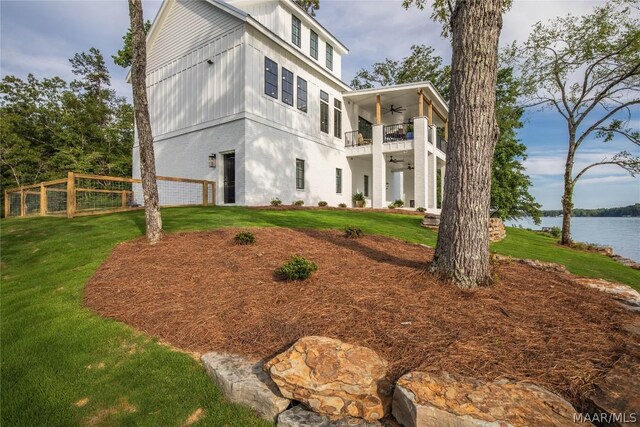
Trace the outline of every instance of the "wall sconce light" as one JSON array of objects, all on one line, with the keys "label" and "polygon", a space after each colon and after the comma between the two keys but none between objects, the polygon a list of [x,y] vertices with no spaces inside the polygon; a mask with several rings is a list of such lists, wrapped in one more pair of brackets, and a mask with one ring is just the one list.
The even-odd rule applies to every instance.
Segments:
[{"label": "wall sconce light", "polygon": [[216,166],[216,154],[213,154],[213,153],[209,155],[209,167],[211,168],[215,168]]},{"label": "wall sconce light", "polygon": [[207,59],[207,61],[206,61],[209,65],[213,65],[214,61],[211,59]]}]

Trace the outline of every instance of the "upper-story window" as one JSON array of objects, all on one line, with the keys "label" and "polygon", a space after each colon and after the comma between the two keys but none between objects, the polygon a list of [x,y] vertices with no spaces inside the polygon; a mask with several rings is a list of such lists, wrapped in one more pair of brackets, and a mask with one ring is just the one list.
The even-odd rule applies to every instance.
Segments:
[{"label": "upper-story window", "polygon": [[276,99],[278,98],[278,64],[265,56],[265,94],[266,94]]},{"label": "upper-story window", "polygon": [[342,128],[341,129],[342,120],[341,101],[338,101],[340,100],[334,98],[334,136],[338,138],[341,138]]},{"label": "upper-story window", "polygon": [[333,70],[333,47],[329,44],[327,42],[326,47],[326,66],[329,70]]},{"label": "upper-story window", "polygon": [[299,47],[301,46],[301,21],[294,15],[292,15],[292,43]]},{"label": "upper-story window", "polygon": [[320,91],[320,130],[325,133],[329,133],[329,96],[325,91]]},{"label": "upper-story window", "polygon": [[293,107],[293,99],[294,95],[293,86],[293,73],[285,68],[283,66],[282,71],[282,101],[287,104]]},{"label": "upper-story window", "polygon": [[307,81],[298,76],[297,79],[297,108],[302,111],[307,112]]},{"label": "upper-story window", "polygon": [[317,60],[318,58],[318,54],[319,50],[318,45],[318,36],[312,29],[310,32],[310,56]]}]

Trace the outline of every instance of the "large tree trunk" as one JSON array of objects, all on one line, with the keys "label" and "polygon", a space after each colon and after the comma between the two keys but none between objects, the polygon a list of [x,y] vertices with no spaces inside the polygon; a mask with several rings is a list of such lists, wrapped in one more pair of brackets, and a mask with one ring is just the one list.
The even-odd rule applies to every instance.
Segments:
[{"label": "large tree trunk", "polygon": [[141,176],[144,201],[146,225],[146,236],[150,243],[155,243],[161,239],[163,234],[156,177],[155,162],[152,131],[151,129],[146,88],[146,37],[144,29],[143,17],[141,0],[129,0],[129,9],[132,37],[132,62],[131,75],[136,124],[139,144]]},{"label": "large tree trunk", "polygon": [[573,143],[570,143],[570,146],[565,167],[564,178],[564,192],[561,200],[563,217],[562,225],[561,244],[566,245],[570,245],[572,240],[571,237],[571,221],[573,205],[572,197],[573,193],[572,168],[573,168]]},{"label": "large tree trunk", "polygon": [[493,153],[499,134],[495,111],[497,72],[498,41],[502,25],[502,0],[457,0],[452,17],[452,79],[449,124],[449,142],[441,219],[436,250],[430,270],[446,280],[450,280],[464,288],[491,284],[488,225],[490,204],[491,168]]}]

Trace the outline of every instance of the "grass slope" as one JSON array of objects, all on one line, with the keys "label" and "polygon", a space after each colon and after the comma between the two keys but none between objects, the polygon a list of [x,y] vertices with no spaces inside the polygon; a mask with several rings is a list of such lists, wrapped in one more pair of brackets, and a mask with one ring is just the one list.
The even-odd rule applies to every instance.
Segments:
[{"label": "grass slope", "polygon": [[[206,414],[197,425],[259,426],[264,424],[245,409],[225,402],[197,362],[188,355],[174,351],[120,323],[98,317],[82,306],[83,286],[117,243],[141,236],[144,231],[144,214],[140,211],[75,219],[49,218],[10,219],[2,220],[0,310],[2,345],[0,350],[1,400],[0,424],[13,426],[95,424],[124,425],[181,425],[200,407]],[[368,233],[376,233],[431,245],[435,245],[436,233],[418,226],[420,217],[392,214],[331,210],[264,211],[242,208],[176,208],[162,210],[166,232],[206,229],[228,226],[273,226],[323,228],[340,228],[354,223]],[[493,246],[498,253],[564,263],[574,273],[639,285],[640,273],[600,255],[584,253],[558,247],[553,239],[522,230],[510,229],[506,240]]]}]

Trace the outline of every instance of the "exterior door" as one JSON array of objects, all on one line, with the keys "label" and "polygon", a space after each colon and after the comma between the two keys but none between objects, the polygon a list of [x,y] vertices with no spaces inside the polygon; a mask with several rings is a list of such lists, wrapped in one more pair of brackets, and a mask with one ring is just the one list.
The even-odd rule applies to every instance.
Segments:
[{"label": "exterior door", "polygon": [[223,185],[224,197],[224,204],[230,204],[235,203],[235,153],[228,153],[223,155],[224,171]]}]

